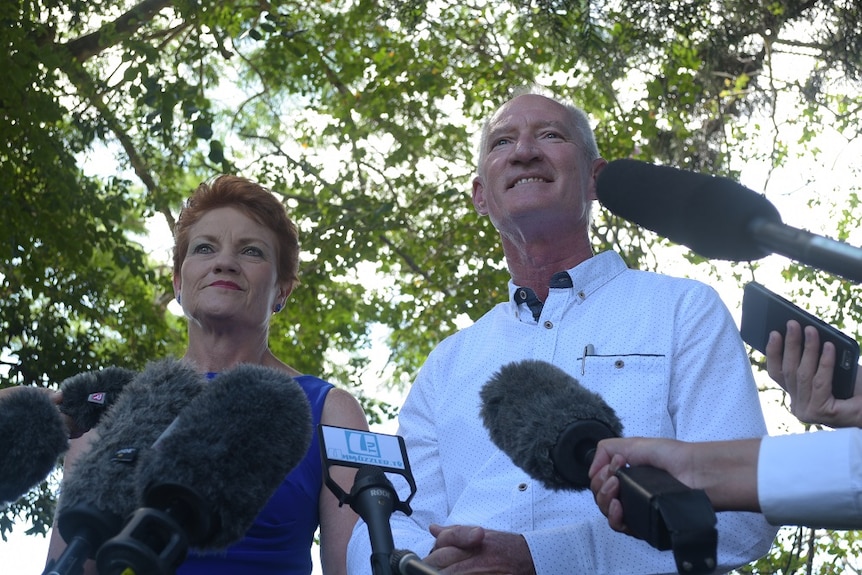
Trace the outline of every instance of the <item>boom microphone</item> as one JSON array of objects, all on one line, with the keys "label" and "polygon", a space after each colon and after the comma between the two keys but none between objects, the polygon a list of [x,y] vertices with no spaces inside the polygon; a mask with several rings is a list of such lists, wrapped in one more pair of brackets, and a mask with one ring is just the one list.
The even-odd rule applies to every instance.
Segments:
[{"label": "boom microphone", "polygon": [[[479,391],[482,402],[481,416],[493,443],[510,457],[514,464],[549,489],[579,491],[590,487],[588,472],[599,440],[622,435],[622,425],[612,408],[597,394],[586,389],[567,373],[552,364],[537,359],[505,364]],[[716,565],[717,534],[715,513],[704,491],[690,489],[666,472],[653,467],[641,466],[621,469],[617,472],[620,482],[620,496],[627,526],[632,533],[659,550],[674,549],[674,555],[681,573],[711,573]]]},{"label": "boom microphone", "polygon": [[125,573],[172,573],[185,557],[189,544],[201,550],[221,550],[241,539],[270,497],[307,452],[311,443],[312,420],[309,402],[302,388],[284,371],[245,363],[224,372],[205,384],[204,390],[186,406],[171,426],[140,459],[135,485],[137,500],[144,502],[120,533],[102,546],[97,554],[97,564],[101,575]]},{"label": "boom microphone", "polygon": [[124,388],[137,375],[134,371],[118,367],[108,367],[101,370],[81,373],[66,379],[60,385],[63,399],[59,407],[60,411],[72,419],[79,433],[85,432],[96,426],[104,413],[117,399]]},{"label": "boom microphone", "polygon": [[728,178],[708,175],[627,159],[611,161],[599,174],[596,186],[597,197],[605,207],[613,213],[691,249],[705,258],[745,261],[760,259],[771,253],[777,253],[799,262],[858,282],[862,281],[862,249],[783,224],[778,210],[765,197]]},{"label": "boom microphone", "polygon": [[90,449],[76,463],[76,470],[64,482],[57,512],[57,527],[67,545],[62,555],[45,570],[46,575],[75,573],[87,558],[91,558],[102,543],[120,530],[123,521],[138,505],[138,496],[135,483],[136,465],[160,434],[171,424],[181,411],[202,389],[205,380],[189,366],[177,360],[166,359],[151,363],[127,385],[115,404],[106,412],[93,432],[98,434]]},{"label": "boom microphone", "polygon": [[0,473],[0,504],[15,501],[36,484],[45,478],[68,447],[68,434],[66,426],[57,409],[44,389],[24,386],[6,391],[0,402]]}]

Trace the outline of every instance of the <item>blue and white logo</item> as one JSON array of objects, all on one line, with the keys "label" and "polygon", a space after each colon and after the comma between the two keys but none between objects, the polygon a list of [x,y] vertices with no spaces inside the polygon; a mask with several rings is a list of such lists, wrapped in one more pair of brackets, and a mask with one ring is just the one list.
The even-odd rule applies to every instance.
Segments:
[{"label": "blue and white logo", "polygon": [[356,466],[361,465],[373,465],[394,470],[403,471],[406,467],[404,462],[405,456],[398,436],[330,426],[321,425],[326,453],[326,458],[331,462],[340,462]]},{"label": "blue and white logo", "polygon": [[349,453],[360,456],[373,457],[381,457],[379,446],[376,435],[371,433],[361,432],[349,430],[345,430],[346,439]]}]

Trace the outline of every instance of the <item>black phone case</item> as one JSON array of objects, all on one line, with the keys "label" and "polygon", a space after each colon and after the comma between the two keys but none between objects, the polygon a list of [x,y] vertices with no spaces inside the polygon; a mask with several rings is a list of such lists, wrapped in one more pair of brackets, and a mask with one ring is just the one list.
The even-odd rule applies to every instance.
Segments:
[{"label": "black phone case", "polygon": [[744,286],[740,332],[743,340],[755,349],[764,354],[770,331],[777,331],[784,336],[787,321],[794,318],[803,328],[807,325],[813,325],[818,329],[821,345],[827,341],[834,344],[836,351],[836,364],[833,376],[832,395],[840,400],[853,396],[860,349],[856,340],[754,281]]}]

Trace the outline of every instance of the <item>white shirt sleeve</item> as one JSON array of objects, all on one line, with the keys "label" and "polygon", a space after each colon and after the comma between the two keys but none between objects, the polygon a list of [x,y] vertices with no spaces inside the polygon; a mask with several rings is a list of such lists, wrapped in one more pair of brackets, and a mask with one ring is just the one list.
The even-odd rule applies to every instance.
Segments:
[{"label": "white shirt sleeve", "polygon": [[797,525],[833,529],[862,529],[862,429],[849,428],[830,431],[768,437],[764,437],[760,448],[758,464],[758,496],[762,512],[772,525]]}]

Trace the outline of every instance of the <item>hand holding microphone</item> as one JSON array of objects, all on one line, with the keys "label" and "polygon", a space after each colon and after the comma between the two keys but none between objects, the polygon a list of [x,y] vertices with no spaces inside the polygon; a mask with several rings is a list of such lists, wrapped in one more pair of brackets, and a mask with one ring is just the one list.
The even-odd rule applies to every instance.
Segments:
[{"label": "hand holding microphone", "polygon": [[[596,394],[584,388],[564,371],[546,362],[533,359],[504,365],[484,386],[480,394],[482,400],[481,415],[492,441],[512,459],[513,463],[550,489],[580,491],[590,487],[589,471],[599,440],[621,436],[622,425],[613,410]],[[619,469],[620,492],[626,523],[633,534],[660,550],[672,549],[680,573],[711,573],[716,567],[717,534],[715,513],[704,492],[690,489],[666,472],[652,467],[641,466]]]}]

